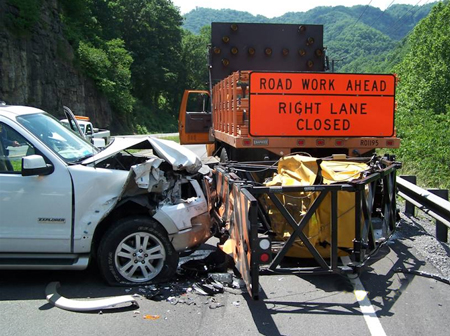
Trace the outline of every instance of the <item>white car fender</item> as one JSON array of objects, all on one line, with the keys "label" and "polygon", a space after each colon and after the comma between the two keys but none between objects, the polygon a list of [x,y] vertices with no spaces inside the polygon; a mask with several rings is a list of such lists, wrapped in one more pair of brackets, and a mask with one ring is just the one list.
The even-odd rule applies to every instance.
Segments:
[{"label": "white car fender", "polygon": [[126,171],[88,167],[80,165],[75,165],[68,168],[72,177],[74,192],[74,203],[75,207],[74,220],[74,253],[87,253],[90,251],[92,239],[97,226],[114,208],[119,200],[121,194],[130,172]]}]

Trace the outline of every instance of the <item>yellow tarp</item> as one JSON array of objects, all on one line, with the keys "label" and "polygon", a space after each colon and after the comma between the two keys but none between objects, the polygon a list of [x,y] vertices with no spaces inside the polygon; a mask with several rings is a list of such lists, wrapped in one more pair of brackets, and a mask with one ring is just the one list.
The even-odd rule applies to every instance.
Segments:
[{"label": "yellow tarp", "polygon": [[[314,184],[318,171],[317,158],[298,155],[281,158],[278,165],[278,172],[271,181],[266,183],[267,186],[309,186]],[[328,194],[303,230],[304,234],[324,258],[330,257],[331,231],[331,194]],[[351,192],[338,191],[338,246],[344,248],[352,248],[355,235],[355,194]],[[321,165],[323,180],[322,184],[329,184],[348,181],[360,178],[362,172],[369,168],[365,163],[338,161],[322,161]],[[276,194],[280,200],[296,221],[300,221],[318,196],[320,192],[308,192],[294,193],[288,193]],[[264,199],[272,224],[272,229],[276,234],[275,240],[287,241],[293,230],[266,194]],[[312,256],[298,237],[286,255],[291,257],[308,258]],[[339,255],[346,255],[341,250]]]}]

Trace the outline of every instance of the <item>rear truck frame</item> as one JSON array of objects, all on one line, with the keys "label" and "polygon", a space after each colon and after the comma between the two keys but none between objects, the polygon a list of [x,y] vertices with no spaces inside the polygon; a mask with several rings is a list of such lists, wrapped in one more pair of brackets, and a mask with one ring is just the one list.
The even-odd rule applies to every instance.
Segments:
[{"label": "rear truck frame", "polygon": [[[396,170],[402,166],[387,156],[382,158],[375,157],[369,158],[357,158],[362,162],[370,162],[370,168],[362,178],[349,182],[303,186],[285,186],[267,187],[258,182],[262,175],[276,172],[276,165],[272,162],[224,163],[217,166],[213,173],[213,179],[205,179],[208,192],[211,216],[222,230],[221,246],[224,251],[233,255],[237,268],[246,284],[248,292],[253,299],[259,299],[259,274],[335,274],[358,273],[395,231],[397,218],[396,203]],[[327,244],[328,256],[324,257],[305,232],[305,227],[324,202],[330,194],[330,240]],[[340,229],[343,224],[338,209],[338,203],[342,193],[350,193],[354,198],[354,234],[352,248],[343,248],[338,244],[341,237]],[[271,217],[261,202],[262,196],[269,197],[292,231],[290,237],[283,241],[275,241],[272,229]],[[301,218],[296,220],[287,205],[280,201],[279,196],[287,193],[293,194],[308,193],[316,193],[317,197]],[[303,259],[290,258],[286,256],[295,241],[300,241],[311,256]],[[338,260],[341,255],[348,255],[352,263],[345,265]]]},{"label": "rear truck frame", "polygon": [[209,48],[209,91],[185,90],[180,107],[179,120],[180,144],[208,144],[208,155],[216,154],[223,160],[248,161],[275,160],[281,156],[296,152],[306,152],[317,157],[338,154],[353,156],[371,155],[375,148],[398,148],[401,140],[396,137],[394,124],[396,76],[377,74],[341,74],[325,72],[327,68],[326,49],[323,45],[323,25],[224,23],[212,23],[212,36]]}]

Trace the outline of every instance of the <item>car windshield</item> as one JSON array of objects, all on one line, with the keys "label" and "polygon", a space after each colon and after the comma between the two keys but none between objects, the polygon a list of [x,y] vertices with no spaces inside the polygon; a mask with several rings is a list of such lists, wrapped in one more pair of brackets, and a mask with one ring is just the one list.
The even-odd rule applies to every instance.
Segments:
[{"label": "car windshield", "polygon": [[17,117],[18,122],[22,125],[38,138],[49,148],[68,163],[74,163],[98,153],[99,150],[70,130],[62,125],[59,121],[52,116],[46,113],[40,113],[36,114],[30,114]]}]

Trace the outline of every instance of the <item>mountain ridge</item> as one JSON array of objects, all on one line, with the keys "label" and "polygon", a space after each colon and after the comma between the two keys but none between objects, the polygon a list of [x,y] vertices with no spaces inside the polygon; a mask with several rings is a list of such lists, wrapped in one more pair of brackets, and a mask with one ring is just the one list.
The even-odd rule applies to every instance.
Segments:
[{"label": "mountain ridge", "polygon": [[319,24],[324,25],[324,44],[327,48],[329,58],[336,66],[335,71],[354,72],[381,71],[385,70],[378,65],[384,62],[389,63],[389,53],[396,49],[400,42],[417,24],[421,20],[426,17],[436,3],[429,3],[422,6],[404,5],[400,4],[394,5],[383,11],[375,7],[360,5],[350,7],[340,6],[329,7],[319,6],[305,12],[290,12],[278,17],[270,18],[260,15],[253,15],[247,12],[228,9],[217,10],[208,8],[198,7],[183,16],[184,18],[183,28],[197,35],[201,28],[208,25],[212,22],[225,22],[274,23]]}]

